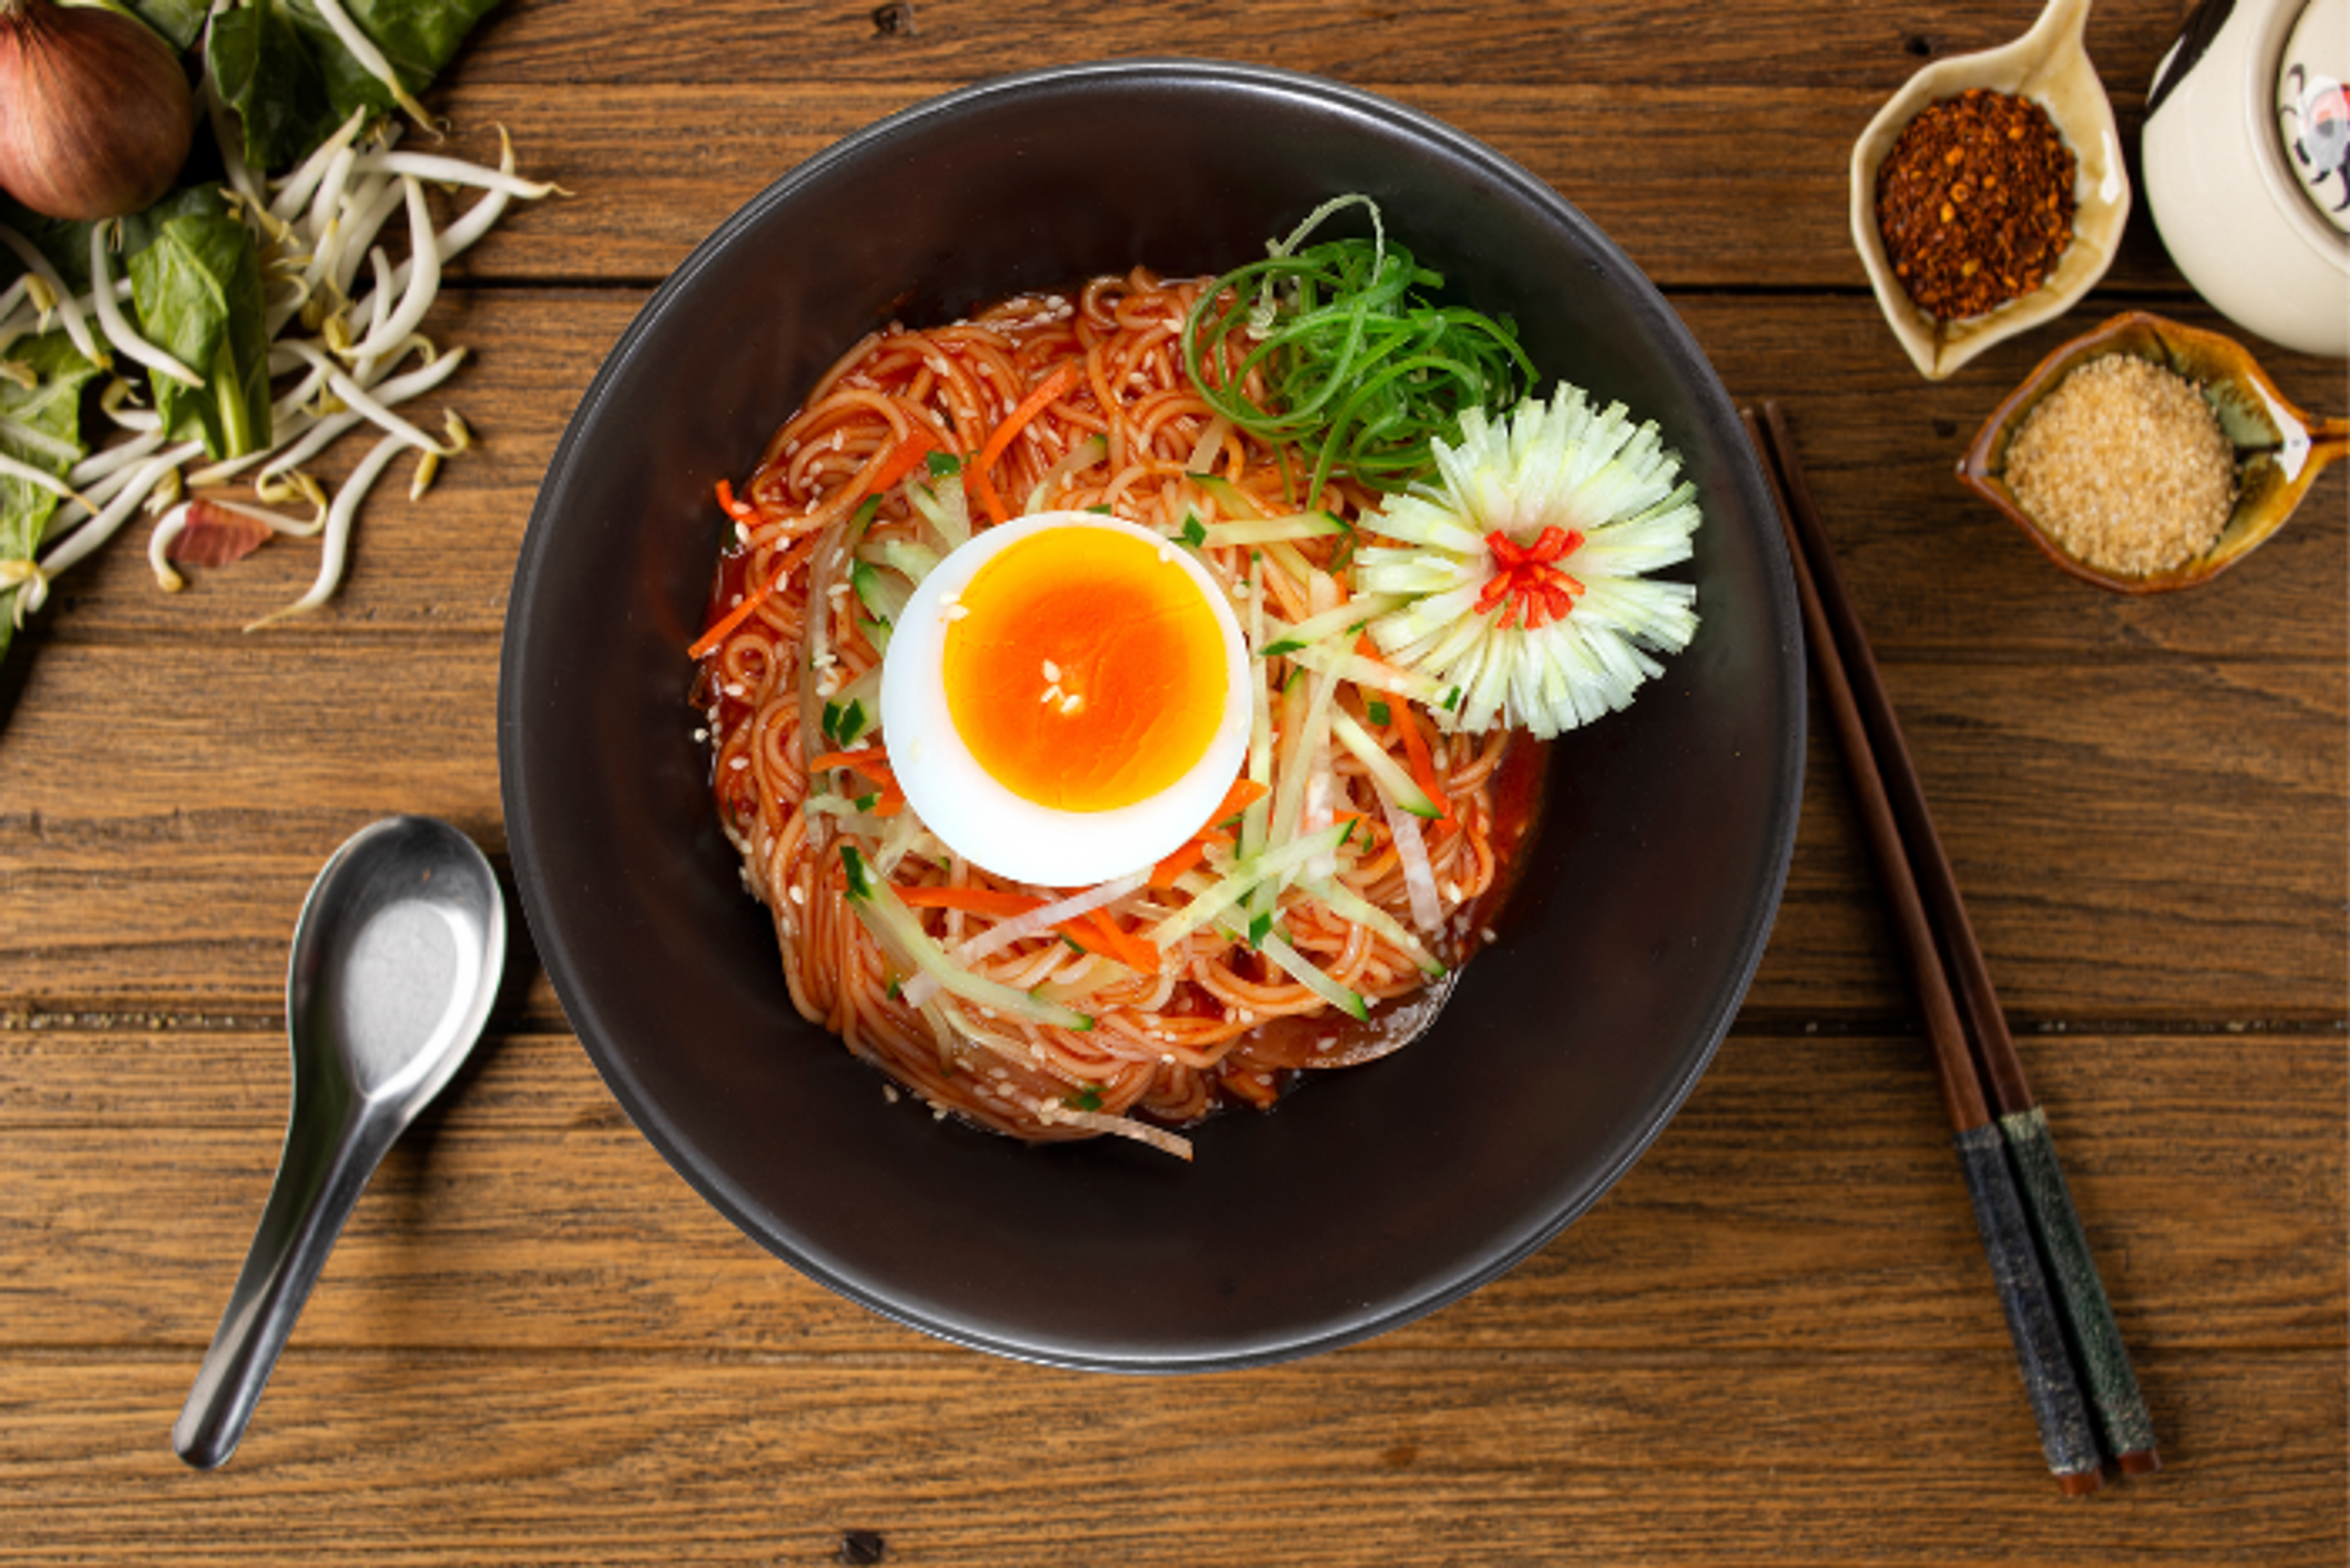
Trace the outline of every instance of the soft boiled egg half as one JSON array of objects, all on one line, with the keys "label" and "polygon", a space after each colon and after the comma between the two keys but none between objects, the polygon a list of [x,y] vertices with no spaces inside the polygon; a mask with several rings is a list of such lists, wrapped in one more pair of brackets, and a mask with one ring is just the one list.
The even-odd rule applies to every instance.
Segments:
[{"label": "soft boiled egg half", "polygon": [[1248,746],[1251,710],[1248,651],[1226,595],[1188,551],[1151,531],[1102,514],[1041,513],[979,532],[924,576],[890,633],[881,680],[881,718],[893,771],[911,807],[946,846],[986,870],[1010,879],[1054,888],[1083,887],[1143,869],[1180,847],[1205,825],[1234,781]]}]

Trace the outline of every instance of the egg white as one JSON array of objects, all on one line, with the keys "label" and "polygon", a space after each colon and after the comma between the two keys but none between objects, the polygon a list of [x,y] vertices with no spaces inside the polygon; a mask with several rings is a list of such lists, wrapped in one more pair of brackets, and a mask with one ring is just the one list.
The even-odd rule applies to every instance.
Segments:
[{"label": "egg white", "polygon": [[[1095,513],[1040,513],[979,532],[939,564],[918,586],[890,634],[880,685],[881,724],[894,774],[913,812],[951,850],[999,877],[1050,888],[1086,887],[1147,867],[1183,845],[1205,822],[1231,786],[1246,752],[1250,732],[1252,673],[1243,634],[1222,589],[1186,548],[1136,524]],[[1146,800],[1107,811],[1080,812],[1048,807],[1014,794],[980,766],[953,722],[941,670],[945,634],[955,601],[981,567],[1012,544],[1064,527],[1118,531],[1147,542],[1189,577],[1215,617],[1222,641],[1227,689],[1219,725],[1201,759],[1173,784]]]}]

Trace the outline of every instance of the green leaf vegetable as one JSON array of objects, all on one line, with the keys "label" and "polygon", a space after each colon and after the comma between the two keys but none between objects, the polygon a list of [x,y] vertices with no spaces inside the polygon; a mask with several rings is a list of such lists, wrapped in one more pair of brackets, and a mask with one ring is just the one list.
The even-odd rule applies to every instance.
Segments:
[{"label": "green leaf vegetable", "polygon": [[214,459],[240,458],[269,445],[271,428],[270,348],[258,249],[252,231],[235,216],[192,212],[169,218],[150,244],[132,256],[129,268],[138,316],[152,342],[208,378],[204,388],[192,388],[167,377],[153,379],[152,389],[167,437],[201,440]]},{"label": "green leaf vegetable", "polygon": [[[27,242],[40,269],[12,245],[0,246],[0,453],[63,477],[118,425],[88,393],[101,369],[113,372],[106,410],[138,410],[170,452],[203,450],[224,477],[304,430],[327,438],[359,420],[322,404],[292,416],[292,432],[274,429],[271,348],[292,306],[272,302],[270,260],[319,243],[255,210],[264,179],[297,168],[358,114],[362,124],[399,109],[421,118],[415,99],[449,63],[497,0],[106,0],[185,52],[201,48],[217,153],[200,144],[190,168],[227,169],[244,199],[222,183],[189,183],[102,232],[110,273],[130,286],[118,321],[102,333],[93,307],[90,225],[45,219],[0,195],[0,223]],[[47,582],[34,564],[44,543],[87,515],[80,506],[58,519],[59,496],[25,479],[0,474],[0,656],[25,613],[39,605]],[[412,336],[364,376],[389,401],[436,386],[463,356],[424,349],[423,368],[393,374],[418,339]],[[200,388],[133,364],[144,343],[204,379]],[[512,177],[510,155],[503,171],[475,182],[504,200],[546,192]],[[452,423],[451,442],[432,442],[409,426],[406,444],[432,446],[416,487],[430,480],[429,461],[463,449],[463,431]],[[348,271],[313,304],[328,313],[344,303]],[[477,223],[442,249],[462,248],[497,215],[486,204]],[[292,451],[271,465],[289,467],[303,455]],[[359,151],[381,145],[362,129]]]},{"label": "green leaf vegetable", "polygon": [[[0,452],[61,477],[73,463],[53,442],[68,447],[77,455],[86,452],[79,434],[82,389],[99,369],[80,355],[62,331],[53,331],[9,348],[9,359],[26,372],[30,386],[10,377],[0,381]],[[19,575],[34,556],[48,522],[60,503],[56,493],[13,476],[0,476],[0,656],[4,658],[22,615],[24,597],[33,590],[37,579]],[[48,439],[45,441],[26,440],[24,431]]]},{"label": "green leaf vegetable", "polygon": [[375,75],[350,49],[314,0],[247,0],[214,17],[207,66],[221,99],[235,112],[245,131],[247,162],[271,173],[290,167],[330,135],[355,110],[383,114],[425,88],[455,55],[465,37],[497,0],[340,0],[341,12],[369,39],[398,81],[399,90]]},{"label": "green leaf vegetable", "polygon": [[184,51],[192,46],[202,34],[205,18],[211,7],[208,0],[118,0],[117,8],[130,13],[164,38],[177,50]]}]

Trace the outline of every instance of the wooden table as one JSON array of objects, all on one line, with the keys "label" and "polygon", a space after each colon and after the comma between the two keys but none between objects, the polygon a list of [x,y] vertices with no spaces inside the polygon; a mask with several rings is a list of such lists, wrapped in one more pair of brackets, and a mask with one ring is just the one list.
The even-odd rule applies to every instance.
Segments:
[{"label": "wooden table", "polygon": [[[326,614],[245,637],[242,624],[301,591],[316,556],[281,545],[167,598],[128,539],[68,579],[0,678],[0,1561],[602,1561],[950,1563],[2342,1563],[2345,1549],[2345,484],[2337,469],[2285,533],[2214,587],[2143,602],[2102,595],[2060,575],[1951,480],[1953,460],[1997,400],[2060,337],[2128,306],[2222,327],[2172,271],[2143,212],[2106,286],[2075,313],[1933,385],[1917,377],[1876,315],[1846,231],[1846,151],[1873,110],[1923,59],[2003,42],[2030,22],[2029,4],[1472,0],[1438,5],[920,0],[910,5],[515,0],[492,17],[437,92],[463,152],[491,155],[503,121],[531,171],[578,192],[522,213],[470,256],[430,329],[476,352],[451,394],[484,439],[421,506],[386,491],[368,506],[347,585]],[[665,273],[723,216],[796,161],[885,113],[995,72],[1141,52],[1210,53],[1321,72],[1387,93],[1491,141],[1587,211],[1664,287],[1737,399],[1784,401],[2069,1171],[2160,1435],[2166,1471],[2067,1501],[2044,1470],[1833,738],[1814,725],[1797,853],[1769,951],[1735,1028],[1686,1110],[1598,1208],[1506,1278],[1431,1318],[1364,1345],[1274,1370],[1144,1382],[1042,1370],[958,1350],[868,1314],[775,1262],[702,1204],[633,1129],[593,1071],[527,951],[475,1064],[384,1165],[336,1251],[236,1459],[211,1475],[183,1469],[168,1436],[261,1208],[285,1117],[284,941],[316,867],[363,822],[397,810],[447,815],[502,857],[494,691],[511,569],[542,468],[600,358]],[[2107,0],[2088,35],[2134,152],[2145,88],[2183,9],[2171,0]],[[2290,396],[2341,412],[2342,367],[2259,347]]]}]

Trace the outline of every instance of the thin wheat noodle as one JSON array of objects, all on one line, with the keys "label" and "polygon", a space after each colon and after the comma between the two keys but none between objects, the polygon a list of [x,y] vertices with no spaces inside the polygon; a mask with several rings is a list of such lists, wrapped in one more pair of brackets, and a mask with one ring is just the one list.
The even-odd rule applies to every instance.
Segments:
[{"label": "thin wheat noodle", "polygon": [[[837,693],[879,661],[848,591],[811,605],[805,544],[868,498],[879,471],[920,429],[969,467],[1012,410],[1062,364],[1081,358],[1083,376],[1002,445],[987,476],[1006,504],[1019,506],[1052,473],[1057,505],[1098,506],[1171,535],[1191,516],[1232,517],[1187,468],[1210,438],[1210,469],[1270,514],[1293,509],[1300,461],[1228,427],[1211,439],[1214,414],[1186,377],[1176,335],[1201,286],[1136,270],[1089,281],[1069,299],[1020,296],[951,327],[878,331],[824,372],[807,403],[779,426],[739,494],[741,548],[720,579],[731,595],[764,594],[705,660],[696,691],[708,722],[722,825],[743,856],[746,886],[770,906],[792,1004],[937,1110],[1033,1140],[1127,1131],[1133,1115],[1180,1127],[1228,1102],[1268,1105],[1289,1076],[1280,1049],[1253,1056],[1271,1019],[1324,1020],[1332,1035],[1347,1023],[1320,994],[1214,929],[1200,929],[1160,955],[1158,973],[1137,973],[1048,929],[1014,940],[973,967],[995,983],[1070,995],[1094,1024],[1082,1032],[976,1009],[946,992],[910,1005],[880,945],[847,900],[837,843],[851,843],[878,866],[878,834],[900,822],[892,844],[914,846],[886,872],[897,886],[1023,891],[941,850],[913,824],[832,802],[814,833],[806,758],[874,742],[804,734],[798,676],[819,623],[831,656],[817,690]],[[1468,946],[1467,911],[1495,877],[1492,787],[1510,738],[1440,737],[1430,759],[1452,816],[1428,846],[1452,925],[1443,945]],[[1295,887],[1281,896],[1282,924],[1295,951],[1372,1004],[1416,992],[1426,981],[1410,953]],[[1369,770],[1342,753],[1332,760],[1333,807],[1361,818],[1364,839],[1339,860],[1340,883],[1409,927],[1410,904]],[[1344,571],[1326,538],[1260,552],[1236,546],[1200,552],[1213,576],[1244,587],[1258,556],[1269,607],[1292,623],[1307,618],[1309,597],[1283,558]],[[1183,906],[1188,893],[1142,888],[1103,910],[1131,939]],[[956,907],[917,910],[931,939],[951,951],[1003,918]],[[897,486],[878,498],[869,539],[925,540],[925,526]],[[1347,515],[1360,515],[1369,497],[1336,483],[1318,500]],[[1087,462],[1076,449],[1097,435],[1107,452]],[[1246,346],[1232,340],[1219,349],[1235,370]],[[1359,723],[1362,698],[1344,697]]]}]

